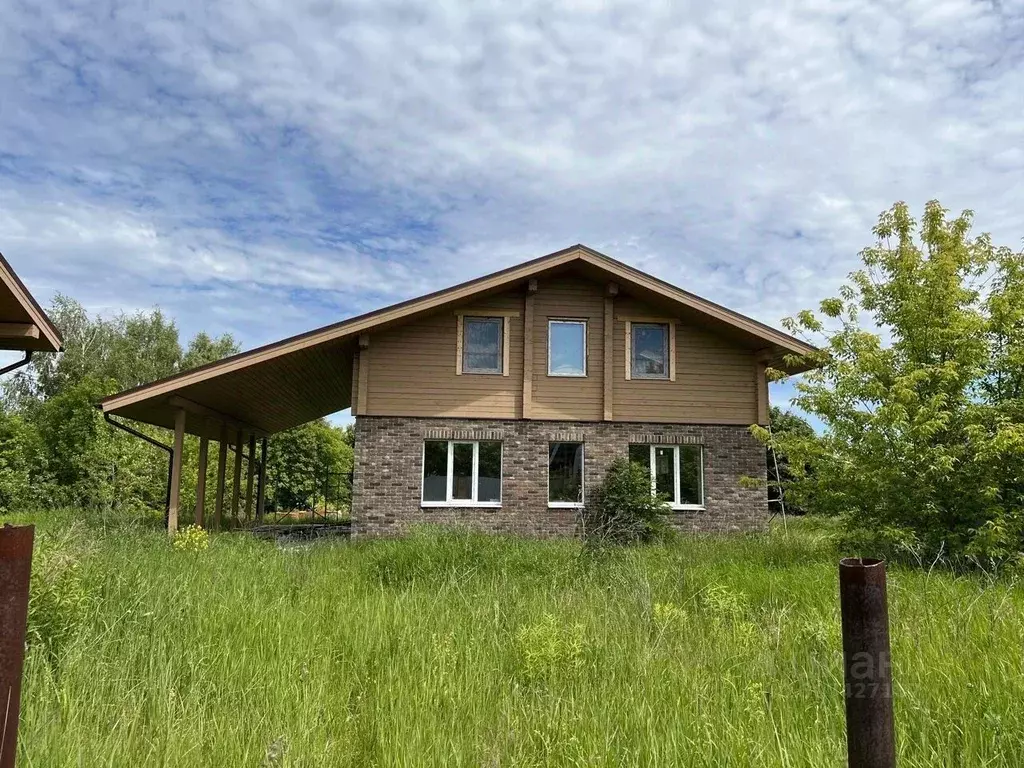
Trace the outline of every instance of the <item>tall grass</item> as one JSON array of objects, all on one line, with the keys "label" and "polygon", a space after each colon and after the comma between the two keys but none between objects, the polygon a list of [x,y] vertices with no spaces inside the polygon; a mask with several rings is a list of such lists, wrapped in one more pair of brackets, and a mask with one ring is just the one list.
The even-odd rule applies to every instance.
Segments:
[{"label": "tall grass", "polygon": [[[19,758],[24,766],[560,766],[681,765],[840,766],[845,761],[835,553],[807,535],[685,539],[670,545],[590,555],[570,540],[545,542],[425,531],[406,540],[282,548],[235,534],[214,537],[206,551],[177,551],[157,531],[53,527],[40,533],[38,556],[51,567],[34,587],[34,638],[27,661]],[[900,765],[1024,765],[1024,594],[1010,582],[898,568],[889,573]]]}]

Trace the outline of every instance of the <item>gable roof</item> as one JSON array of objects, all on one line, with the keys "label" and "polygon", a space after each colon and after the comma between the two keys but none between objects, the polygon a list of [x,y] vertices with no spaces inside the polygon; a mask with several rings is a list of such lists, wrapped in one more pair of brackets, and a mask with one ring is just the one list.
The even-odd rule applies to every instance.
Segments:
[{"label": "gable roof", "polygon": [[5,258],[0,253],[0,349],[55,352],[61,350],[62,340],[59,332],[14,271]]},{"label": "gable roof", "polygon": [[813,346],[759,322],[683,290],[580,244],[494,273],[257,348],[105,398],[99,403],[103,411],[170,428],[177,408],[185,407],[200,418],[189,418],[188,432],[216,437],[223,422],[268,435],[351,406],[352,358],[360,335],[390,327],[443,308],[520,285],[533,278],[573,268],[597,279],[615,282],[640,299],[668,307],[675,316],[696,320],[761,353],[766,363],[794,374],[808,369],[810,365],[788,366],[783,359],[789,355],[807,355],[817,350]]}]

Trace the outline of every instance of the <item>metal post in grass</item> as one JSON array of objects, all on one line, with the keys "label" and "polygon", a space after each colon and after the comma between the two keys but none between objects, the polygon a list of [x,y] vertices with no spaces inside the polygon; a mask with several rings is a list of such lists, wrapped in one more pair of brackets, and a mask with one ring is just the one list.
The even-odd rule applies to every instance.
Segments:
[{"label": "metal post in grass", "polygon": [[895,749],[890,646],[888,618],[885,561],[876,559],[847,558],[840,561],[839,573],[844,665],[848,760],[849,768],[895,768]]},{"label": "metal post in grass", "polygon": [[0,727],[0,768],[13,768],[15,764],[20,707],[20,697],[23,669],[32,554],[34,538],[34,526],[12,526],[6,523],[0,530],[0,712],[4,713]]}]

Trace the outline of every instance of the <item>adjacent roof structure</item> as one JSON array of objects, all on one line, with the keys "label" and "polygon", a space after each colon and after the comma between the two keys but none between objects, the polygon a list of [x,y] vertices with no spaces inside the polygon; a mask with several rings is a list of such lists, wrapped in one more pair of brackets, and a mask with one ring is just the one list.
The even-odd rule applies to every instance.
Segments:
[{"label": "adjacent roof structure", "polygon": [[59,332],[11,267],[4,257],[0,253],[0,349],[13,350],[57,352],[63,343]]},{"label": "adjacent roof structure", "polygon": [[353,353],[358,347],[359,337],[477,298],[508,290],[533,279],[573,269],[601,281],[615,281],[627,292],[676,316],[698,322],[762,354],[769,365],[795,374],[808,369],[809,365],[788,366],[786,356],[811,354],[816,348],[789,335],[653,277],[580,244],[486,276],[248,351],[195,369],[105,398],[101,403],[103,412],[173,429],[178,409],[190,410],[187,432],[216,438],[223,423],[267,436],[351,406]]}]

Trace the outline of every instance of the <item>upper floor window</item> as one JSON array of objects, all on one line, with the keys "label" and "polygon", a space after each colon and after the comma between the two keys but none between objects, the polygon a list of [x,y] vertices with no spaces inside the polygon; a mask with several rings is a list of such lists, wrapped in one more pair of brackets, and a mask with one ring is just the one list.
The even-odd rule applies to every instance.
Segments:
[{"label": "upper floor window", "polygon": [[583,377],[587,376],[586,363],[586,349],[587,323],[583,320],[549,320],[548,329],[548,375],[553,376]]},{"label": "upper floor window", "polygon": [[632,378],[643,379],[670,379],[670,332],[668,323],[651,323],[633,322],[631,326],[630,374]]},{"label": "upper floor window", "polygon": [[470,317],[463,317],[462,362],[462,372],[467,373],[503,374],[503,333],[504,317]]}]

